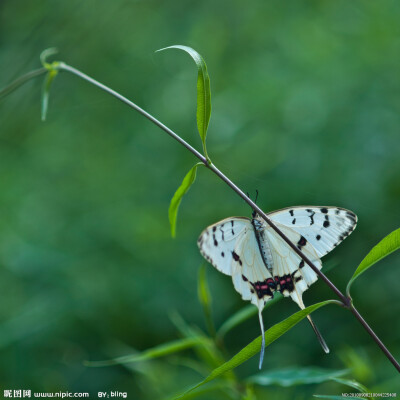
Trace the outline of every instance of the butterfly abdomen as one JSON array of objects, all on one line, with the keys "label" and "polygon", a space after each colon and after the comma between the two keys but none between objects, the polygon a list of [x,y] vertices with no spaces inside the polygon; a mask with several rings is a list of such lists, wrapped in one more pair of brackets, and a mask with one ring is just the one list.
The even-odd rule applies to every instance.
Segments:
[{"label": "butterfly abdomen", "polygon": [[258,245],[265,267],[272,273],[272,257],[271,250],[265,238],[265,222],[262,220],[255,214],[254,218],[251,220],[254,230]]}]

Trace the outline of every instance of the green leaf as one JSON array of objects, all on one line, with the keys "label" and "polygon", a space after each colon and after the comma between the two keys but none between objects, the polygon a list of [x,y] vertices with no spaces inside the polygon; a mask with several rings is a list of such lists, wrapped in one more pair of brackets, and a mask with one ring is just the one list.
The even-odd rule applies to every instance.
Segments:
[{"label": "green leaf", "polygon": [[98,367],[113,365],[118,364],[123,364],[148,360],[161,357],[197,346],[204,345],[205,339],[201,337],[192,337],[178,340],[163,344],[147,350],[141,353],[130,355],[120,357],[109,360],[95,361],[86,361],[85,366]]},{"label": "green leaf", "polygon": [[48,107],[48,102],[50,90],[51,85],[59,70],[51,69],[47,72],[46,78],[43,86],[42,95],[42,99],[41,116],[41,120],[45,122],[46,118]]},{"label": "green leaf", "polygon": [[53,55],[58,53],[58,49],[54,47],[46,49],[40,54],[40,60],[43,66],[44,67],[49,70],[50,70],[54,67],[53,63],[49,63],[47,60],[47,58]]},{"label": "green leaf", "polygon": [[[258,309],[253,305],[248,305],[235,313],[224,322],[219,329],[217,333],[217,338],[221,339],[231,330],[238,325],[242,323],[253,316],[258,314]],[[274,298],[268,301],[264,309],[269,308],[284,297],[279,293],[275,293]]]},{"label": "green leaf", "polygon": [[[262,337],[259,336],[228,361],[215,369],[203,380],[199,383],[195,385],[181,395],[176,399],[185,397],[189,393],[208,382],[209,382],[240,365],[258,353],[261,348]],[[289,330],[309,314],[319,308],[328,304],[337,304],[337,301],[333,300],[329,300],[312,305],[297,312],[286,319],[268,329],[265,333],[265,348],[272,343]]]},{"label": "green leaf", "polygon": [[169,210],[169,218],[172,238],[176,236],[176,227],[177,215],[180,204],[183,197],[187,192],[196,179],[197,167],[204,164],[199,162],[191,168],[184,178],[181,184],[175,193],[170,203]]},{"label": "green leaf", "polygon": [[202,305],[207,325],[210,334],[213,338],[215,335],[215,329],[211,314],[211,307],[212,299],[210,291],[208,285],[206,274],[206,266],[204,262],[199,269],[198,284],[198,296],[199,300]]},{"label": "green leaf", "polygon": [[348,284],[346,289],[347,295],[349,295],[351,286],[355,279],[376,263],[390,254],[400,248],[400,228],[391,233],[383,239],[375,246],[372,249],[362,261],[354,273]]},{"label": "green leaf", "polygon": [[[351,387],[354,389],[358,390],[360,392],[364,393],[368,393],[370,392],[365,386],[360,383],[356,381],[351,379],[339,378],[335,377],[337,378],[332,378],[335,382]],[[371,397],[367,397],[365,398],[369,398]]]},{"label": "green leaf", "polygon": [[161,51],[169,49],[179,49],[185,51],[192,57],[196,64],[198,70],[197,87],[197,126],[203,146],[204,154],[208,161],[209,161],[206,148],[206,138],[211,112],[211,100],[210,81],[205,61],[200,54],[190,47],[179,45],[174,45],[156,51]]},{"label": "green leaf", "polygon": [[286,387],[297,385],[310,384],[318,384],[345,375],[349,370],[330,370],[313,367],[307,368],[291,368],[276,370],[271,370],[263,372],[248,378],[248,382],[264,386],[275,385]]}]

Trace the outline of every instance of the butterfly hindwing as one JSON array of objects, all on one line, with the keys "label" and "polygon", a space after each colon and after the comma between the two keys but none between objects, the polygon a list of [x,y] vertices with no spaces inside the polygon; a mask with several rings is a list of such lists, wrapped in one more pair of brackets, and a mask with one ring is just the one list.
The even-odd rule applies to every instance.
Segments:
[{"label": "butterfly hindwing", "polygon": [[296,231],[306,239],[314,248],[319,257],[323,257],[346,238],[355,229],[357,221],[356,215],[352,212],[343,208],[331,207],[300,206],[298,207],[290,207],[269,213],[268,216],[274,223],[278,223]]},{"label": "butterfly hindwing", "polygon": [[[279,289],[284,296],[289,296],[301,306],[302,293],[309,288],[309,286],[317,280],[317,275],[287,244],[272,228],[266,226],[266,237],[270,245],[275,250],[272,252],[273,266],[273,273],[274,277],[278,277]],[[321,261],[314,248],[304,237],[294,230],[276,222],[278,227],[292,242],[298,246],[301,250],[313,263],[318,269],[322,269]]]}]

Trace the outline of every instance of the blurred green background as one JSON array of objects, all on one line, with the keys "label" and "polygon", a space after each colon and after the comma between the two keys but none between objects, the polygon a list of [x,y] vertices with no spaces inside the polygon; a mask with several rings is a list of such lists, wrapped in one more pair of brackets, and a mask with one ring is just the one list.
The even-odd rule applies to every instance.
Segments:
[{"label": "blurred green background", "polygon": [[[246,192],[260,191],[258,202],[266,212],[292,205],[335,205],[353,210],[359,217],[358,229],[336,250],[324,259],[329,278],[343,290],[354,269],[374,244],[400,225],[400,23],[400,2],[385,0],[379,2],[347,1],[217,1],[51,1],[3,0],[0,4],[0,87],[39,65],[39,53],[46,48],[56,46],[61,53],[56,57],[83,71],[130,98],[200,149],[201,145],[196,126],[196,67],[188,55],[176,50],[154,54],[157,49],[176,44],[190,45],[205,57],[211,79],[213,109],[208,136],[208,150],[215,164]],[[125,367],[87,368],[82,361],[106,359],[151,347],[180,337],[168,314],[177,310],[188,323],[206,328],[197,296],[197,274],[202,260],[195,243],[205,226],[232,215],[251,215],[248,206],[210,172],[199,169],[198,180],[181,204],[176,239],[171,239],[167,215],[169,201],[183,177],[196,160],[192,155],[147,120],[89,84],[65,72],[57,76],[52,89],[47,122],[40,122],[40,97],[42,78],[33,80],[0,102],[0,172],[0,388],[52,391],[127,391],[130,399],[159,399],[199,381],[202,376],[171,358]],[[317,366],[333,369],[354,367],[353,377],[376,391],[400,392],[397,372],[350,313],[331,305],[313,315],[332,351],[325,356],[308,324],[304,321],[266,350],[264,369]],[[400,359],[400,254],[394,254],[355,281],[352,294],[356,305],[395,356]],[[207,272],[213,297],[213,315],[217,326],[245,305],[233,288],[231,280],[208,265]],[[314,393],[340,393],[346,389],[337,383],[318,386],[257,388],[258,398],[307,399]],[[232,356],[260,333],[256,316],[226,335],[227,350]],[[266,329],[298,310],[293,302],[285,299],[263,313]],[[335,296],[319,281],[303,297],[307,305]],[[257,372],[257,356],[236,370],[241,377]],[[226,398],[216,392],[202,398]],[[184,356],[194,358],[189,350]]]}]

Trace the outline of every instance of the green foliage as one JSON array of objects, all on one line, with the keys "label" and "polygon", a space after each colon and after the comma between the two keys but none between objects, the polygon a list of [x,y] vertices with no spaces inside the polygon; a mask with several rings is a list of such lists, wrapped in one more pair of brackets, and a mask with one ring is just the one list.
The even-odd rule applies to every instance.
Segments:
[{"label": "green foliage", "polygon": [[171,49],[179,49],[188,53],[195,62],[198,70],[197,87],[197,125],[199,134],[202,142],[204,154],[208,161],[210,162],[207,152],[206,145],[206,137],[211,114],[211,100],[210,81],[205,61],[197,51],[189,47],[180,45],[174,45],[157,51],[161,51]]},{"label": "green foliage", "polygon": [[57,70],[52,69],[50,70],[49,70],[45,79],[42,92],[42,105],[41,118],[43,122],[44,120],[45,122],[47,113],[50,89],[52,83],[58,72]]},{"label": "green foliage", "polygon": [[[206,378],[186,391],[180,396],[176,398],[184,398],[187,394],[201,386],[215,379],[237,367],[252,357],[260,352],[262,338],[259,336],[228,361],[212,371]],[[312,312],[323,306],[337,302],[329,300],[315,304],[297,312],[281,322],[268,329],[265,333],[265,347],[267,347]]]},{"label": "green foliage", "polygon": [[204,345],[205,338],[200,336],[191,336],[191,337],[178,340],[160,345],[150,349],[138,354],[128,355],[116,358],[110,360],[96,361],[86,361],[85,365],[93,367],[100,367],[119,364],[123,364],[144,361],[166,356],[191,348],[195,346]]},{"label": "green foliage", "polygon": [[203,263],[199,270],[198,285],[198,296],[200,304],[202,305],[205,318],[210,335],[214,337],[215,335],[215,329],[211,314],[211,310],[212,298],[209,288],[207,280],[206,271],[206,265],[207,264]]},{"label": "green foliage", "polygon": [[286,387],[305,384],[316,384],[328,381],[334,378],[340,377],[348,373],[348,370],[328,370],[316,367],[303,368],[295,367],[285,369],[264,371],[252,376],[247,379],[248,382],[264,386],[275,385]]},{"label": "green foliage", "polygon": [[[217,333],[217,338],[221,339],[231,330],[237,326],[251,317],[258,314],[257,308],[253,305],[247,305],[235,313],[231,316],[222,324]],[[283,298],[283,297],[280,293],[276,293],[272,299],[265,304],[264,310],[270,307]]]},{"label": "green foliage", "polygon": [[[397,207],[399,170],[397,100],[398,52],[393,51],[393,39],[397,34],[400,8],[396,2],[350,4],[346,1],[300,6],[293,12],[283,3],[276,7],[264,2],[246,10],[240,3],[222,7],[210,2],[186,8],[176,2],[129,8],[117,2],[103,4],[95,11],[73,1],[60,10],[25,1],[27,19],[13,2],[4,2],[2,33],[8,44],[1,49],[3,78],[15,77],[23,54],[26,69],[49,38],[68,50],[76,65],[106,76],[127,93],[132,93],[151,110],[163,111],[173,123],[179,112],[182,131],[190,131],[192,122],[171,98],[171,93],[185,94],[185,81],[175,93],[165,75],[158,72],[149,56],[149,49],[160,47],[160,38],[183,37],[208,49],[215,73],[223,78],[218,87],[218,131],[222,134],[215,138],[215,156],[231,165],[240,186],[262,185],[267,192],[263,206],[268,210],[284,205],[330,201],[356,209],[362,218],[357,237],[336,252],[337,262],[356,266],[357,250],[393,225],[393,215],[388,211]],[[42,388],[50,382],[71,388],[97,385],[99,376],[82,374],[80,362],[88,352],[104,359],[103,347],[109,348],[117,340],[148,344],[150,340],[162,341],[171,334],[165,313],[175,307],[189,314],[195,307],[195,296],[188,296],[185,289],[195,293],[193,268],[198,264],[198,252],[189,236],[180,242],[184,263],[171,253],[161,216],[169,195],[167,187],[158,184],[166,170],[172,175],[186,164],[143,134],[148,122],[124,120],[116,106],[99,102],[98,92],[60,85],[58,116],[52,126],[31,124],[38,104],[29,100],[27,84],[2,110],[1,204],[5,210],[0,228],[2,248],[1,287],[5,305],[0,311],[5,326],[18,320],[6,334],[5,345],[12,342],[25,359],[17,371],[30,386]],[[177,381],[169,372],[172,357],[162,364],[166,374],[159,373],[161,362],[131,363],[133,377],[118,367],[107,378],[109,388],[121,383],[138,391],[137,398],[153,398],[141,380],[147,367],[156,378],[152,386],[162,392]],[[206,376],[211,365],[220,365],[226,356],[213,340],[205,340],[203,345],[194,345],[190,361]],[[204,207],[194,223],[194,232],[207,221],[237,209],[223,188],[215,186],[212,198],[214,207]],[[366,299],[369,322],[381,321],[382,308],[377,302],[389,304],[397,294],[390,289]],[[393,386],[397,377],[378,352],[370,351],[370,379],[375,379],[371,366]],[[220,337],[257,311],[251,305],[219,327]],[[207,337],[198,329],[175,318],[184,342]],[[32,320],[31,313],[20,314],[36,295],[51,310]],[[188,395],[193,397],[211,391],[235,387],[238,381],[219,381],[228,374]],[[14,351],[4,351],[3,382],[13,381]],[[395,351],[399,322],[395,319],[380,329]],[[0,98],[29,80],[44,73],[42,69],[25,75],[0,92]],[[205,151],[205,139],[210,113],[197,109],[199,131]],[[214,307],[235,302],[233,290],[222,289]],[[341,325],[341,334],[352,347],[360,341],[350,326]],[[398,281],[399,269],[373,280],[381,288],[387,280]],[[184,24],[169,24],[172,6],[182,11]],[[100,22],[111,25],[91,38],[87,28]],[[127,78],[122,69],[115,70],[117,57],[118,67],[134,65],[135,72]],[[311,364],[320,362],[319,353],[306,355]],[[334,315],[326,321],[326,330],[338,323]],[[303,354],[292,346],[291,357],[297,361]],[[193,378],[181,375],[178,381],[183,387]],[[334,281],[343,281],[344,268],[332,277]],[[62,34],[53,35],[68,19],[68,25]],[[247,399],[256,397],[250,386],[246,386]],[[363,207],[365,200],[385,207]],[[52,320],[61,319],[64,338],[60,341],[60,325]],[[243,329],[236,333],[241,340],[249,334]],[[67,355],[66,363],[59,363],[60,354]],[[205,180],[200,189],[208,190],[210,183]],[[359,294],[372,289],[359,285]],[[70,104],[77,92],[78,105]],[[246,57],[236,49],[246,47]],[[234,26],[236,40],[229,40]],[[284,399],[286,393],[280,390],[278,399]],[[335,365],[334,356],[324,361]],[[312,291],[318,296],[322,284]],[[138,33],[132,35],[132,20]],[[149,251],[149,241],[158,251]],[[364,185],[374,177],[374,185]],[[184,108],[191,101],[181,101]]]},{"label": "green foliage", "polygon": [[196,179],[197,167],[203,165],[202,163],[198,163],[193,166],[185,176],[181,184],[176,191],[170,203],[169,210],[168,214],[170,223],[172,237],[176,237],[176,227],[178,210],[183,197],[187,192]]},{"label": "green foliage", "polygon": [[351,284],[363,273],[379,261],[389,255],[393,252],[400,248],[400,228],[391,233],[383,239],[375,246],[372,249],[362,261],[354,273],[347,286],[346,292],[349,296]]}]

